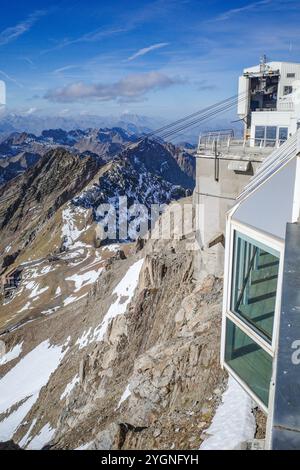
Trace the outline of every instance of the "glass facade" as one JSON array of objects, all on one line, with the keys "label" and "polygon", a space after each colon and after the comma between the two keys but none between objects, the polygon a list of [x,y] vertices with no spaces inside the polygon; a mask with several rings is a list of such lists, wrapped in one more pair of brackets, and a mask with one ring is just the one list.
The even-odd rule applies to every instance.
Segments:
[{"label": "glass facade", "polygon": [[225,362],[262,403],[267,407],[268,403],[273,360],[271,352],[279,270],[280,258],[280,253],[272,248],[238,231],[234,231],[233,253],[231,283],[230,301],[229,305],[231,314],[226,319]]},{"label": "glass facade", "polygon": [[275,126],[267,126],[266,129],[266,146],[269,146],[274,147],[276,143],[277,133],[277,127]]},{"label": "glass facade", "polygon": [[275,308],[278,277],[279,265],[279,253],[235,231],[234,240],[233,266],[232,281],[231,306],[231,311],[244,321],[257,333],[268,342],[272,343],[272,338]]},{"label": "glass facade", "polygon": [[226,325],[226,345],[225,360],[228,365],[267,407],[268,406],[269,392],[272,370],[272,357],[231,321],[227,318]]},{"label": "glass facade", "polygon": [[280,127],[279,129],[279,133],[278,138],[280,142],[283,142],[287,140],[288,138],[288,128],[286,127]]},{"label": "glass facade", "polygon": [[255,129],[255,145],[257,146],[264,145],[265,139],[265,126],[256,126]]},{"label": "glass facade", "polygon": [[288,127],[266,126],[255,126],[255,145],[265,147],[274,147],[277,143],[280,145],[286,141],[288,137]]}]

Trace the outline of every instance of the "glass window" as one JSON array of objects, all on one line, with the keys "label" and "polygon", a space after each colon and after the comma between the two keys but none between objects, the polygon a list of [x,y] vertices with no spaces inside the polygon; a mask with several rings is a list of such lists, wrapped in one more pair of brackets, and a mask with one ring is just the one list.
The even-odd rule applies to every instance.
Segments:
[{"label": "glass window", "polygon": [[272,147],[275,146],[276,142],[277,127],[275,126],[267,126],[266,129],[266,146]]},{"label": "glass window", "polygon": [[274,317],[279,266],[279,253],[252,239],[238,232],[235,232],[234,241],[234,252],[232,282],[231,305],[231,311],[238,316],[262,337],[271,344],[272,338]]},{"label": "glass window", "polygon": [[284,90],[283,93],[284,95],[288,95],[292,93],[293,93],[293,87],[289,85],[290,86],[284,86]]},{"label": "glass window", "polygon": [[287,78],[295,78],[296,74],[294,73],[287,73]]},{"label": "glass window", "polygon": [[256,126],[255,129],[255,145],[258,146],[264,146],[265,144],[265,126]]},{"label": "glass window", "polygon": [[280,127],[279,130],[278,138],[280,143],[282,143],[287,140],[288,136],[288,128],[286,127]]},{"label": "glass window", "polygon": [[241,330],[231,321],[227,318],[226,323],[226,336],[225,361],[230,367],[248,386],[261,401],[268,407],[269,392],[272,370],[272,357]]}]

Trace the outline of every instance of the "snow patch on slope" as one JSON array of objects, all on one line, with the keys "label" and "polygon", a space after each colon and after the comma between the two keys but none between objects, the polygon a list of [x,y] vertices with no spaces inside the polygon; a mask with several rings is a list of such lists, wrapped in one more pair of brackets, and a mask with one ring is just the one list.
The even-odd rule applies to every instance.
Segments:
[{"label": "snow patch on slope", "polygon": [[75,274],[65,279],[68,281],[71,281],[75,283],[75,288],[74,292],[78,292],[81,288],[82,286],[86,286],[95,283],[98,278],[103,270],[101,267],[98,271],[96,270],[89,271],[82,274]]},{"label": "snow patch on slope", "polygon": [[26,445],[30,438],[31,434],[32,431],[37,421],[37,418],[34,418],[31,424],[26,433],[23,437],[18,443],[20,447],[26,447]]},{"label": "snow patch on slope", "polygon": [[[63,210],[62,214],[63,224],[62,231],[62,235],[65,240],[65,244],[67,247],[73,244],[80,236],[84,231],[86,229],[80,230],[77,228],[73,218],[75,210],[75,208],[71,208],[70,205]],[[82,208],[76,208],[79,213],[83,212]]]},{"label": "snow patch on slope", "polygon": [[241,443],[250,440],[254,438],[256,428],[255,419],[252,410],[252,402],[250,397],[232,377],[229,377],[227,389],[223,395],[221,403],[217,410],[210,427],[206,432],[209,436],[200,446],[200,450],[236,450],[240,449]]},{"label": "snow patch on slope", "polygon": [[95,329],[94,334],[94,340],[98,341],[102,341],[108,327],[111,322],[116,316],[121,315],[125,313],[128,305],[132,299],[134,293],[137,286],[140,273],[144,260],[143,258],[132,265],[127,272],[123,278],[114,290],[112,294],[117,296],[117,298],[113,304],[110,307],[103,320],[99,326]]},{"label": "snow patch on slope", "polygon": [[140,273],[144,260],[145,259],[140,259],[130,267],[125,275],[113,291],[112,295],[117,297],[108,310],[101,323],[94,329],[93,334],[91,328],[85,330],[81,336],[77,339],[76,344],[81,349],[85,347],[89,344],[95,341],[102,341],[104,337],[109,325],[114,318],[125,313],[128,306],[132,299],[138,283]]},{"label": "snow patch on slope", "polygon": [[14,433],[34,404],[38,399],[41,388],[47,384],[51,375],[57,368],[68,349],[63,350],[67,344],[61,345],[51,345],[49,340],[45,340],[20,360],[0,381],[0,414],[9,412],[11,408],[19,404],[19,407],[15,410],[0,423],[0,440],[6,440],[11,439]]},{"label": "snow patch on slope", "polygon": [[22,350],[23,342],[21,342],[13,347],[10,351],[3,355],[0,359],[0,366],[5,364],[17,358],[21,354]]},{"label": "snow patch on slope", "polygon": [[93,443],[93,441],[91,441],[85,444],[83,444],[73,450],[79,450],[77,451],[84,450],[89,450],[89,448]]},{"label": "snow patch on slope", "polygon": [[89,337],[92,330],[92,328],[87,329],[89,330],[85,330],[80,338],[78,338],[75,344],[79,346],[79,349],[81,349],[85,347],[89,344]]},{"label": "snow patch on slope", "polygon": [[31,450],[41,450],[44,446],[48,444],[54,435],[56,430],[51,427],[49,423],[47,423],[40,431],[30,442],[27,446],[26,449]]},{"label": "snow patch on slope", "polygon": [[80,300],[84,298],[89,294],[87,293],[84,294],[78,297],[72,296],[72,295],[65,299],[63,303],[64,306],[66,306],[76,301]]},{"label": "snow patch on slope", "polygon": [[33,395],[27,399],[14,411],[3,420],[0,424],[0,441],[3,442],[10,440],[19,426],[34,404],[37,398],[37,395]]},{"label": "snow patch on slope", "polygon": [[128,384],[122,395],[120,399],[118,404],[117,409],[120,408],[121,404],[128,399],[131,394],[130,388],[130,384],[129,386]]},{"label": "snow patch on slope", "polygon": [[62,400],[68,396],[69,396],[72,391],[76,385],[80,382],[79,375],[75,375],[71,382],[67,384],[67,385],[63,393],[61,394],[60,399],[61,400]]}]

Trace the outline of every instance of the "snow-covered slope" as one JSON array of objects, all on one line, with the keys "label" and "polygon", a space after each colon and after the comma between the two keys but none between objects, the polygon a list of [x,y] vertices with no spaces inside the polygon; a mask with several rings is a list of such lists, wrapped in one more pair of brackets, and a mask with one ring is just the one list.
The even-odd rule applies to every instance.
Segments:
[{"label": "snow-covered slope", "polygon": [[202,444],[200,450],[241,450],[241,444],[253,439],[255,435],[256,427],[255,419],[253,413],[253,405],[250,397],[233,378],[229,378],[228,386],[222,398],[222,402],[218,408],[211,424],[205,433],[208,437]]}]

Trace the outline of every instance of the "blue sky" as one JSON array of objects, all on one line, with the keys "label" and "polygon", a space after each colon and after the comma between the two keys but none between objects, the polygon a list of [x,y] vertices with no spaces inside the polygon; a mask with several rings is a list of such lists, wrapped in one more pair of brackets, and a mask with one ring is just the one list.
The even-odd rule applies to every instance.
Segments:
[{"label": "blue sky", "polygon": [[300,5],[298,0],[219,1],[185,0],[131,0],[71,1],[67,0],[39,1],[31,0],[21,3],[15,0],[11,0],[1,7],[0,28],[0,78],[7,82],[7,103],[10,110],[27,113],[47,113],[63,115],[83,113],[104,115],[131,112],[171,119],[236,93],[237,78],[243,68],[257,63],[263,52],[272,60],[300,61]]}]

